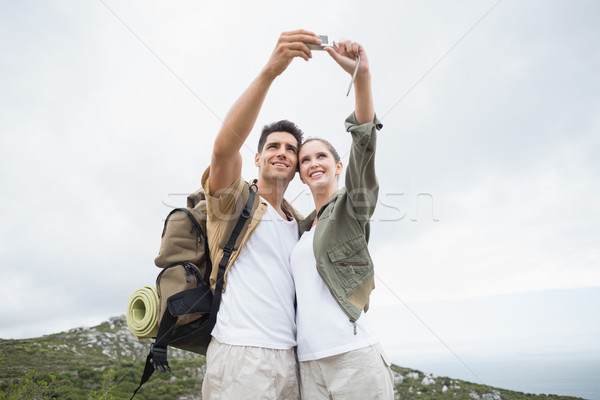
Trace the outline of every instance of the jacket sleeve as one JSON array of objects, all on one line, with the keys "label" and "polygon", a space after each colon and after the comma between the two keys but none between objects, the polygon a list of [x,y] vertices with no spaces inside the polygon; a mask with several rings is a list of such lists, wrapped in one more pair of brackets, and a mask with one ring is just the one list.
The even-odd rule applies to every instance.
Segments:
[{"label": "jacket sleeve", "polygon": [[375,170],[375,157],[377,134],[377,130],[382,128],[381,122],[375,117],[374,121],[359,125],[356,120],[353,112],[345,121],[346,130],[352,134],[352,145],[345,177],[345,184],[349,201],[352,206],[348,212],[353,211],[357,220],[362,224],[366,224],[373,214],[377,203],[379,187]]}]

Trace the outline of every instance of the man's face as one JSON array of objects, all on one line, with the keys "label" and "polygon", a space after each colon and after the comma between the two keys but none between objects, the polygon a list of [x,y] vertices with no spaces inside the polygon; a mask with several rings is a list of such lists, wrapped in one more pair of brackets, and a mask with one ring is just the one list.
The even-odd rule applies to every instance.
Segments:
[{"label": "man's face", "polygon": [[287,184],[293,179],[297,166],[297,159],[298,145],[295,137],[291,133],[280,131],[282,132],[274,132],[268,135],[261,153],[257,153],[255,157],[255,164],[259,169],[259,179],[264,180],[271,180],[275,179],[283,181]]}]

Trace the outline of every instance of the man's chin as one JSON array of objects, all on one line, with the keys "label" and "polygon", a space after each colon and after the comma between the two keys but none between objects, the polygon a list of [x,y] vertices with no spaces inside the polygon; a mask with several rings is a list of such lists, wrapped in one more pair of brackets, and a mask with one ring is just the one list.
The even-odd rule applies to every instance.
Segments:
[{"label": "man's chin", "polygon": [[263,176],[263,179],[268,180],[276,181],[281,184],[282,183],[287,185],[288,183],[292,181],[295,175],[295,172],[291,174],[289,174],[286,170],[286,173],[274,173],[270,174],[267,176]]}]

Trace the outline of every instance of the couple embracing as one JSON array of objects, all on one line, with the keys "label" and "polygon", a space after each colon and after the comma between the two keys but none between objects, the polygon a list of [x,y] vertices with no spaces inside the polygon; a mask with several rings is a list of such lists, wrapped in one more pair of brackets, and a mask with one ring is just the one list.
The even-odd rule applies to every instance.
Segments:
[{"label": "couple embracing", "polygon": [[[381,126],[375,115],[371,89],[369,62],[364,48],[356,42],[342,41],[324,49],[347,73],[354,76],[355,110],[344,122],[352,143],[343,189],[338,189],[338,179],[343,167],[337,152],[326,139],[309,139],[303,142],[303,133],[294,123],[284,120],[263,127],[254,161],[259,173],[255,182],[260,201],[237,249],[233,252],[226,271],[220,309],[207,353],[207,368],[201,393],[204,400],[275,399],[393,399],[393,375],[377,339],[372,333],[365,315],[374,283],[373,264],[368,250],[369,222],[377,202],[378,186],[374,166],[377,131]],[[321,45],[319,36],[309,31],[298,30],[283,33],[265,67],[231,108],[215,140],[210,167],[203,173],[202,184],[207,194],[207,226],[209,247],[219,253],[218,242],[248,186],[241,176],[242,164],[241,148],[252,130],[271,85],[295,58],[311,59],[310,45]],[[285,190],[297,172],[311,191],[316,209],[304,219],[284,199]],[[219,259],[219,254],[211,254],[212,259]]]}]

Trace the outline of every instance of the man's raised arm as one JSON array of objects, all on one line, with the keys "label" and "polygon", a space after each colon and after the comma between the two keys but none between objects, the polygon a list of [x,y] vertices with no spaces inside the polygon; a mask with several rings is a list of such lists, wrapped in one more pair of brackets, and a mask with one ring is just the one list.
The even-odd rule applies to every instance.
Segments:
[{"label": "man's raised arm", "polygon": [[295,57],[301,57],[307,61],[313,56],[306,43],[318,44],[322,43],[317,35],[304,29],[282,33],[268,62],[257,77],[234,104],[226,116],[222,126],[214,142],[209,179],[210,194],[215,195],[218,191],[229,187],[241,174],[242,161],[240,150],[251,131],[257,119],[269,89],[275,78],[282,74]]}]

